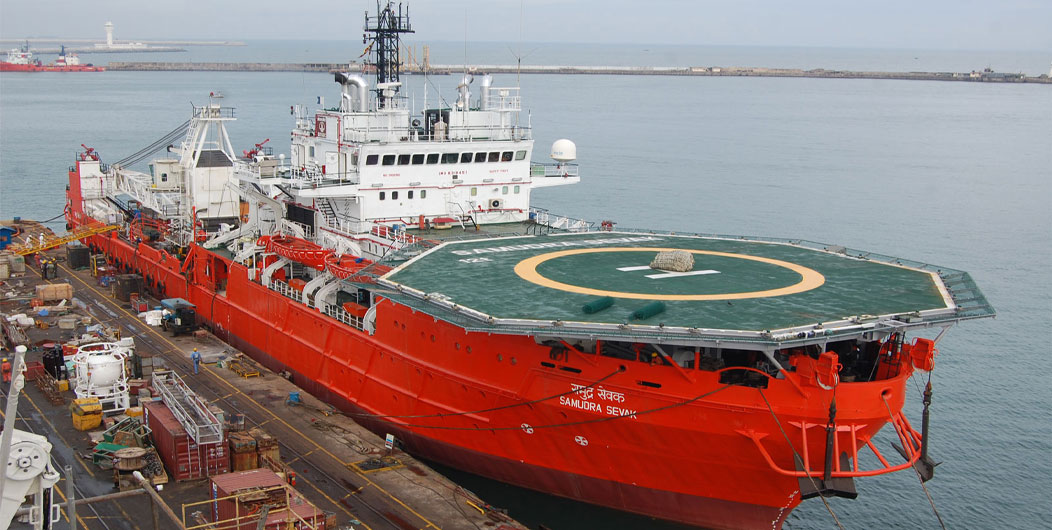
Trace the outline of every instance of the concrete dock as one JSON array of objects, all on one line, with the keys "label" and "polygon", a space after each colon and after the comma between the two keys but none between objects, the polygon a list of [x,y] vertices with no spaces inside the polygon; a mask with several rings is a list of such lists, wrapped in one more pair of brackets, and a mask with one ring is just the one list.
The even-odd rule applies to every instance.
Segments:
[{"label": "concrete dock", "polygon": [[[60,248],[46,253],[58,260],[59,278],[44,280],[30,258],[26,260],[26,273],[8,278],[0,288],[0,313],[30,313],[28,296],[39,283],[71,282],[79,315],[134,339],[137,351],[154,355],[155,362],[177,372],[198,395],[230,414],[244,414],[246,427],[260,427],[279,440],[281,459],[297,473],[295,488],[336,523],[328,529],[476,529],[480,528],[507,529],[525,528],[497,509],[397,449],[388,450],[381,439],[305,393],[300,393],[302,404],[287,405],[288,393],[300,390],[284,378],[258,366],[260,377],[244,377],[208,361],[232,358],[238,353],[208,333],[174,337],[141,321],[127,304],[114,300],[88,271],[71,271]],[[46,435],[55,446],[51,453],[59,468],[72,465],[78,498],[114,493],[112,473],[101,469],[82,457],[93,449],[87,433],[75,430],[67,407],[52,405],[33,384],[27,383],[19,403],[19,428]],[[151,502],[144,494],[131,497],[79,506],[76,514],[82,529],[151,528]],[[182,506],[210,499],[207,479],[167,483],[160,494],[175,514],[183,514]],[[46,329],[26,328],[29,346],[62,341],[85,332],[83,322],[74,330],[63,330],[53,324]],[[206,361],[199,374],[194,376],[189,354],[196,346]],[[67,485],[64,478],[55,488],[60,501],[64,501]],[[40,352],[29,352],[26,359],[40,361]],[[66,404],[74,397],[73,392],[65,392]],[[176,527],[162,518],[162,528]],[[186,527],[196,523],[186,514]],[[157,300],[149,299],[150,307],[158,305]],[[46,322],[52,317],[36,317]]]},{"label": "concrete dock", "polygon": [[[473,73],[508,74],[621,75],[695,76],[704,77],[772,77],[846,79],[873,79],[906,80],[1052,84],[1052,79],[1047,75],[1029,76],[1019,73],[1006,73],[987,70],[966,72],[895,72],[747,67],[696,66],[692,67],[634,66],[553,66],[469,65],[467,71]],[[359,63],[274,63],[252,62],[110,62],[107,67],[110,71],[222,71],[245,72],[318,72],[327,73],[341,71],[370,72],[370,67]],[[406,74],[455,75],[465,71],[465,66],[447,65],[429,65],[425,67],[406,65],[402,72]]]}]

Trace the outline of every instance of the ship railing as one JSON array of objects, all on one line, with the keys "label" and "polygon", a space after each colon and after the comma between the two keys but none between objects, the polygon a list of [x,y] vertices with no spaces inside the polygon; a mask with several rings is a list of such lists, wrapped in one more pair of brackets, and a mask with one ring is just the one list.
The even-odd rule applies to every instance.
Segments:
[{"label": "ship railing", "polygon": [[335,217],[325,215],[326,227],[323,229],[344,237],[351,238],[365,230],[365,224],[359,220],[349,218],[337,213]]},{"label": "ship railing", "polygon": [[235,174],[241,180],[273,185],[278,184],[300,189],[307,188],[311,189],[331,186],[354,185],[359,183],[358,173],[354,170],[341,173],[329,172],[323,172],[321,168],[313,167],[294,168],[287,165],[267,166],[262,166],[237,160],[235,164]]},{"label": "ship railing", "polygon": [[[825,470],[825,462],[811,463],[809,435],[820,440],[827,434],[828,423],[822,422],[786,422],[787,425],[799,431],[799,442],[792,444],[794,453],[800,447],[799,454],[794,457],[796,465],[792,470],[779,465],[764,445],[763,439],[770,436],[773,444],[788,443],[788,433],[782,436],[749,430],[736,431],[751,440],[769,467],[779,474],[802,479],[849,478],[882,475],[917,466],[920,461],[928,458],[922,443],[922,434],[914,430],[902,411],[892,413],[889,406],[889,420],[901,445],[891,444],[907,461],[893,466],[873,443],[871,437],[860,432],[871,427],[871,422],[859,423],[837,423],[834,427],[831,446],[827,445],[827,450],[832,450],[831,469]],[[869,448],[879,461],[880,466],[873,469],[861,469],[859,463],[860,452],[865,448]],[[841,438],[847,438],[847,443],[842,442]]]},{"label": "ship railing", "polygon": [[286,297],[298,302],[302,302],[302,291],[293,288],[285,282],[277,279],[272,279],[270,286],[271,289]]},{"label": "ship railing", "polygon": [[193,114],[194,118],[207,119],[235,119],[235,109],[232,107],[221,107],[217,105],[211,104],[210,105],[200,106],[193,106],[194,110]]},{"label": "ship railing", "polygon": [[121,170],[118,174],[118,183],[115,187],[128,193],[146,207],[167,218],[178,216],[184,213],[182,206],[181,193],[175,190],[158,190],[153,187],[152,179],[147,175],[141,173]]},{"label": "ship railing", "polygon": [[476,125],[466,126],[450,125],[448,128],[448,141],[507,140],[525,140],[530,138],[530,129],[525,127],[510,125],[505,126],[501,125]]},{"label": "ship railing", "polygon": [[482,101],[483,106],[486,110],[497,111],[522,111],[522,99],[519,87],[493,87],[488,90],[489,96]]},{"label": "ship railing", "polygon": [[364,324],[362,319],[349,313],[340,306],[326,303],[327,304],[323,304],[323,313],[326,315],[331,317],[360,331],[364,331]]},{"label": "ship railing", "polygon": [[595,223],[579,219],[554,214],[545,209],[536,207],[531,207],[529,213],[529,219],[538,225],[557,230],[565,230],[573,232],[588,231],[594,228]]},{"label": "ship railing", "polygon": [[390,242],[397,248],[407,245],[410,245],[420,241],[420,238],[406,232],[403,228],[384,225],[374,225],[370,230],[371,234]]},{"label": "ship railing", "polygon": [[535,178],[548,177],[579,177],[579,166],[576,164],[553,164],[531,163],[531,177]]}]

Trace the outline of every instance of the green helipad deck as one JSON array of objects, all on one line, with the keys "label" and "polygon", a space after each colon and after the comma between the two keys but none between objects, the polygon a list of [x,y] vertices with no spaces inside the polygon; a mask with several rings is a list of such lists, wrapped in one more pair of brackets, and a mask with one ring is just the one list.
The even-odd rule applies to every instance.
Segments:
[{"label": "green helipad deck", "polygon": [[[895,319],[898,323],[953,319],[960,312],[950,290],[934,267],[908,266],[850,255],[844,248],[830,249],[796,243],[698,236],[613,232],[589,232],[445,242],[402,264],[383,277],[379,282],[451,314],[465,315],[491,325],[576,328],[582,330],[649,328],[667,332],[679,330],[695,334],[719,331],[732,335],[763,335],[852,326],[877,320]],[[673,249],[691,252],[696,262],[692,271],[679,273],[652,269],[648,266],[659,251]],[[656,301],[665,304],[665,311],[643,320],[634,320],[631,313]],[[614,298],[612,306],[589,315],[582,306],[602,297]]]}]

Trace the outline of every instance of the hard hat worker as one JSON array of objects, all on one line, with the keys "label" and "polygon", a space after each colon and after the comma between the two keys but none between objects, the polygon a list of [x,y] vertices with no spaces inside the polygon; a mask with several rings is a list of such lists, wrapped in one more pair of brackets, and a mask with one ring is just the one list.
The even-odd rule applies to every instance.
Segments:
[{"label": "hard hat worker", "polygon": [[195,347],[192,352],[190,357],[193,363],[193,370],[195,375],[199,374],[199,370],[201,359],[201,355],[196,347]]},{"label": "hard hat worker", "polygon": [[12,376],[12,365],[8,358],[4,357],[2,361],[2,373],[3,383],[10,383]]}]

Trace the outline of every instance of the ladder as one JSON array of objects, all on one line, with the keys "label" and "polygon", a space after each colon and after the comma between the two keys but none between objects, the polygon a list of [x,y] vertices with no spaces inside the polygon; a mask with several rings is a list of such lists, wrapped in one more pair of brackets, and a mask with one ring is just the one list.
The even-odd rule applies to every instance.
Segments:
[{"label": "ladder", "polygon": [[154,387],[158,389],[165,404],[193,440],[196,445],[213,444],[223,441],[223,427],[221,422],[209,409],[206,402],[197,395],[173,371],[154,371],[153,376]]},{"label": "ladder", "polygon": [[28,237],[25,244],[15,244],[10,247],[17,255],[23,256],[55,248],[70,242],[79,240],[84,238],[118,229],[116,225],[91,224],[77,229],[62,236],[47,236],[46,234],[42,240]]}]

